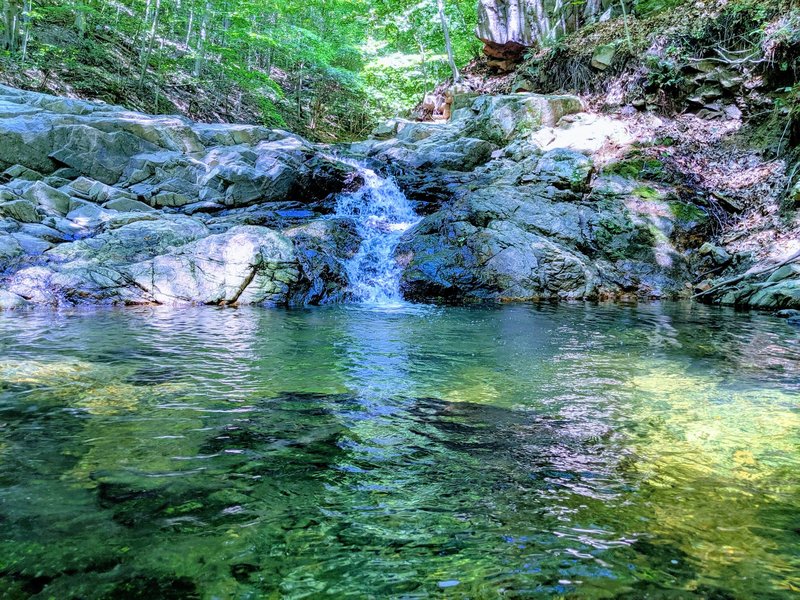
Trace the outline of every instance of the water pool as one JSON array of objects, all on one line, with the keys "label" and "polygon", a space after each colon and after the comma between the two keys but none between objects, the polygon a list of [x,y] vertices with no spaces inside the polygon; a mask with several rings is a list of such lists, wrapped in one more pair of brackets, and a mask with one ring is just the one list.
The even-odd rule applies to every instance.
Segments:
[{"label": "water pool", "polygon": [[773,317],[680,303],[630,307],[581,305],[480,308],[401,307],[386,310],[347,306],[301,310],[148,308],[0,314],[0,598],[497,598],[791,598],[800,590],[800,334]]}]

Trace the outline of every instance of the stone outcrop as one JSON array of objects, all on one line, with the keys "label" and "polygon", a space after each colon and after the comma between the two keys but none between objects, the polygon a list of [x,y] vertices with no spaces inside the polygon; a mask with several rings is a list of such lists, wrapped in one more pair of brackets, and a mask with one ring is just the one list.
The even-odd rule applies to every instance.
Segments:
[{"label": "stone outcrop", "polygon": [[[32,304],[59,305],[93,303],[305,304],[346,298],[347,281],[340,264],[358,241],[355,231],[340,251],[338,233],[330,227],[312,227],[332,211],[337,194],[360,187],[359,170],[288,132],[253,126],[198,125],[182,118],[144,115],[106,104],[78,101],[0,87],[0,282],[0,307],[17,307]],[[298,234],[298,223],[307,223],[308,235]],[[324,266],[315,256],[325,255]]]},{"label": "stone outcrop", "polygon": [[428,216],[405,234],[397,250],[397,260],[403,265],[402,286],[406,297],[426,301],[589,299],[620,297],[661,298],[685,297],[691,294],[689,264],[681,239],[697,224],[675,216],[675,200],[666,188],[653,197],[640,198],[642,182],[598,171],[592,156],[604,147],[630,144],[632,137],[621,120],[583,114],[581,102],[575,97],[515,94],[458,98],[451,122],[439,123],[392,122],[396,137],[375,139],[355,146],[394,174]]},{"label": "stone outcrop", "polygon": [[[143,115],[103,104],[74,101],[0,87],[0,278],[0,308],[89,304],[234,304],[301,305],[349,300],[348,261],[358,255],[362,240],[353,218],[333,216],[338,196],[364,186],[364,171],[289,133],[255,126],[200,125],[179,118]],[[381,173],[393,176],[424,218],[402,235],[393,255],[401,271],[400,288],[408,299],[439,302],[628,298],[689,298],[697,289],[696,272],[728,273],[740,267],[739,257],[704,241],[704,209],[681,199],[681,190],[666,179],[650,179],[647,169],[659,172],[659,165],[608,161],[635,140],[622,119],[585,113],[578,97],[519,94],[490,96],[454,95],[452,119],[445,122],[417,122],[395,119],[381,126],[373,137],[348,149]],[[800,307],[800,270],[792,263],[703,297],[718,302],[766,308]]]}]

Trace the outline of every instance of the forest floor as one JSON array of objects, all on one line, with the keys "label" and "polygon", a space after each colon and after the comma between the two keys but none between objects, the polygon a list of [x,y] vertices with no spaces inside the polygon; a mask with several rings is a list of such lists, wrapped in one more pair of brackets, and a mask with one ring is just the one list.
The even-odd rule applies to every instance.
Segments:
[{"label": "forest floor", "polygon": [[141,78],[139,53],[129,37],[110,30],[93,33],[92,37],[80,36],[71,26],[52,23],[36,30],[36,42],[41,51],[32,53],[24,65],[7,57],[0,58],[0,82],[13,87],[77,99],[98,100],[153,114],[180,114],[202,122],[261,122],[261,112],[257,99],[230,81],[222,79],[213,71],[201,79],[193,78],[189,72],[177,69],[170,72],[168,77],[157,71]]}]

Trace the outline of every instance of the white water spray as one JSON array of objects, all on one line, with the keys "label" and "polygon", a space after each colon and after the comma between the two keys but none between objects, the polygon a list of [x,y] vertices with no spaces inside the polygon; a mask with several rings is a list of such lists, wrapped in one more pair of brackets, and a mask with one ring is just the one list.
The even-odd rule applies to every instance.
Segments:
[{"label": "white water spray", "polygon": [[393,257],[394,251],[403,233],[420,220],[409,201],[393,180],[381,177],[373,171],[356,163],[350,163],[358,168],[365,181],[364,185],[355,192],[340,195],[337,201],[335,216],[352,218],[362,239],[358,252],[346,265],[351,293],[358,302],[377,305],[397,305],[403,302],[399,286],[401,271]]}]

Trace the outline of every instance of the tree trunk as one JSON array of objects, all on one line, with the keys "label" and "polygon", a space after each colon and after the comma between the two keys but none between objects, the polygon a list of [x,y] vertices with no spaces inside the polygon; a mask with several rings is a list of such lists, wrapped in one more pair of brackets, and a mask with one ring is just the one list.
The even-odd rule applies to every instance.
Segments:
[{"label": "tree trunk", "polygon": [[188,48],[191,38],[194,18],[194,8],[190,9],[186,35],[185,44]]},{"label": "tree trunk", "polygon": [[27,56],[27,51],[31,26],[31,13],[32,9],[31,0],[24,0],[22,18],[23,26],[24,30],[21,53],[21,65],[25,63]]},{"label": "tree trunk", "polygon": [[450,67],[452,72],[454,84],[460,82],[461,78],[455,62],[449,32],[449,28],[447,18],[445,13],[444,0],[437,0],[438,4],[438,10],[444,37],[446,50]]},{"label": "tree trunk", "polygon": [[143,86],[144,81],[154,45],[160,13],[160,0],[156,0],[148,42],[144,50],[144,53],[142,59],[142,65],[139,82],[139,89]]},{"label": "tree trunk", "polygon": [[81,38],[85,37],[86,31],[86,24],[85,13],[82,7],[76,7],[75,20],[75,26]]},{"label": "tree trunk", "polygon": [[3,43],[5,49],[12,53],[16,50],[19,24],[21,13],[21,8],[17,0],[3,0],[3,16],[5,35]]},{"label": "tree trunk", "polygon": [[207,37],[209,14],[211,10],[211,4],[210,0],[206,0],[206,2],[201,21],[198,43],[196,51],[196,56],[193,74],[195,78],[199,78],[202,73],[204,62],[205,45]]}]

